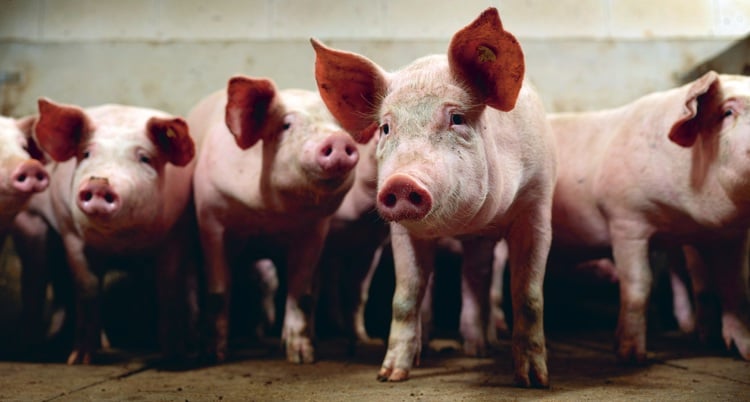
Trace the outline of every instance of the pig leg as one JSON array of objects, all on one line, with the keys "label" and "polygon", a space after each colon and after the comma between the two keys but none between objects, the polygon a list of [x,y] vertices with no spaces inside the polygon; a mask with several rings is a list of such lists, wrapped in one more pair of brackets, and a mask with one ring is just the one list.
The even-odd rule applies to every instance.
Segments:
[{"label": "pig leg", "polygon": [[492,269],[492,275],[490,293],[490,322],[488,326],[488,341],[492,344],[497,344],[500,336],[506,337],[510,334],[510,330],[507,324],[503,308],[503,284],[505,268],[508,258],[508,246],[506,241],[500,241],[495,245]]},{"label": "pig leg", "polygon": [[258,336],[263,335],[262,327],[270,328],[274,325],[276,315],[275,296],[279,286],[279,279],[277,275],[277,270],[272,260],[268,259],[261,259],[254,264],[254,268],[258,276],[262,311],[264,315],[264,321],[257,329]]},{"label": "pig leg", "polygon": [[543,283],[547,259],[551,242],[551,234],[549,209],[545,209],[536,216],[529,214],[530,221],[518,220],[511,227],[507,237],[509,252],[511,296],[513,313],[512,351],[515,373],[515,384],[524,387],[549,387],[549,382],[546,355],[546,347],[543,326]]},{"label": "pig leg", "polygon": [[712,272],[716,278],[722,310],[722,335],[727,349],[731,349],[733,343],[743,360],[750,360],[750,293],[748,287],[748,279],[749,269],[748,236],[744,235],[739,238],[722,242],[720,251],[714,252],[713,268]]},{"label": "pig leg", "polygon": [[287,267],[287,281],[288,285],[283,326],[283,339],[286,348],[287,360],[294,363],[311,363],[315,360],[313,343],[314,331],[314,321],[313,314],[316,296],[318,263],[328,230],[328,222],[320,224],[291,243],[293,245],[288,254]]},{"label": "pig leg", "polygon": [[229,329],[229,316],[231,280],[231,271],[227,258],[228,252],[226,248],[227,242],[225,229],[221,224],[210,218],[200,222],[200,237],[204,255],[204,265],[207,296],[206,303],[206,342],[205,349],[206,357],[221,362],[225,360],[227,356]]},{"label": "pig leg", "polygon": [[364,276],[359,282],[359,300],[356,304],[355,310],[353,316],[353,326],[356,338],[361,342],[368,342],[372,341],[367,332],[365,322],[365,311],[369,295],[369,290],[375,271],[379,265],[383,250],[383,246],[381,244],[374,252],[372,258]]},{"label": "pig leg", "polygon": [[704,246],[700,248],[686,244],[683,248],[686,268],[692,284],[695,304],[695,330],[701,342],[711,344],[720,343],[721,310],[717,287],[714,276],[710,274],[711,268],[705,263],[714,259],[711,255],[711,250]]},{"label": "pig leg", "polygon": [[433,314],[434,304],[433,300],[434,286],[434,271],[429,274],[420,306],[420,319],[421,341],[422,345],[428,345],[433,329]]},{"label": "pig leg", "polygon": [[418,364],[419,355],[421,351],[421,332],[420,311],[421,303],[429,277],[433,270],[434,266],[435,249],[432,241],[414,238],[410,236],[404,227],[396,223],[391,223],[391,238],[394,257],[396,283],[393,300],[393,312],[387,352],[377,377],[378,381],[403,381],[408,379],[409,371],[414,363]]},{"label": "pig leg", "polygon": [[687,284],[689,279],[684,260],[682,257],[682,250],[668,250],[668,260],[670,280],[670,284],[672,292],[673,306],[673,314],[681,330],[686,333],[692,333],[695,329],[695,317],[691,300],[691,294]]},{"label": "pig leg", "polygon": [[100,347],[101,338],[100,309],[101,278],[89,269],[95,257],[85,254],[82,240],[72,235],[68,235],[62,239],[66,249],[67,257],[76,290],[76,327],[74,348],[67,360],[67,365],[80,364],[90,364],[95,353]]},{"label": "pig leg", "polygon": [[652,284],[652,274],[648,261],[648,236],[637,236],[614,223],[609,227],[612,234],[613,252],[615,263],[618,271],[620,294],[620,308],[616,333],[617,341],[617,356],[621,361],[643,363],[646,359],[646,312]]},{"label": "pig leg", "polygon": [[487,352],[487,334],[489,311],[489,301],[492,270],[493,252],[496,242],[485,238],[475,238],[463,241],[463,260],[461,269],[462,279],[462,305],[460,317],[460,330],[463,340],[464,353],[470,356],[484,357]]},{"label": "pig leg", "polygon": [[22,285],[22,318],[24,342],[29,345],[39,344],[45,337],[44,321],[44,308],[46,297],[46,286],[50,275],[47,257],[46,246],[50,233],[49,226],[41,216],[29,212],[23,211],[16,216],[15,220],[13,238],[16,251],[22,263],[21,281]]}]

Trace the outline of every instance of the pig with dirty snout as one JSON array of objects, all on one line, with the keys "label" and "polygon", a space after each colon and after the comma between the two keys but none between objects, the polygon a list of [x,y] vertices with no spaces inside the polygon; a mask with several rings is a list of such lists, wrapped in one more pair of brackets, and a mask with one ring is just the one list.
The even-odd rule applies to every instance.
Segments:
[{"label": "pig with dirty snout", "polygon": [[43,157],[36,146],[32,134],[32,127],[36,118],[32,116],[16,119],[0,116],[0,245],[8,233],[14,219],[18,212],[24,209],[33,195],[45,190],[49,184],[49,175],[41,161]]},{"label": "pig with dirty snout", "polygon": [[392,74],[363,56],[329,48],[312,39],[316,55],[316,79],[321,95],[336,119],[361,142],[377,136],[378,180],[376,206],[381,216],[390,222],[396,277],[392,320],[387,353],[377,377],[382,381],[406,381],[414,363],[418,363],[421,348],[420,305],[434,262],[436,240],[445,236],[461,237],[464,254],[472,257],[461,267],[473,274],[462,291],[470,293],[477,314],[476,342],[485,342],[489,314],[488,301],[493,249],[499,238],[508,239],[514,315],[513,352],[516,384],[523,386],[548,387],[544,330],[542,285],[551,238],[550,215],[555,173],[555,149],[541,101],[524,78],[525,60],[517,39],[503,29],[497,10],[491,7],[453,36],[447,55],[427,56]]},{"label": "pig with dirty snout", "polygon": [[189,263],[196,258],[188,252],[197,249],[197,235],[191,201],[191,178],[194,165],[195,145],[184,120],[161,111],[137,107],[111,104],[88,108],[62,104],[41,97],[38,102],[39,119],[35,127],[35,134],[41,148],[53,159],[51,183],[48,193],[49,216],[46,220],[52,224],[62,239],[76,294],[76,328],[74,348],[68,359],[68,364],[90,363],[100,346],[102,279],[106,269],[151,270],[156,285],[159,314],[159,337],[166,358],[183,359],[188,339],[190,315],[194,311],[186,282]]},{"label": "pig with dirty snout", "polygon": [[[640,362],[646,360],[646,312],[653,278],[648,259],[649,246],[682,247],[693,287],[699,334],[719,333],[728,348],[733,344],[744,359],[750,359],[750,296],[748,288],[748,249],[750,218],[750,77],[726,75],[709,72],[694,81],[678,88],[652,93],[621,107],[609,110],[551,115],[550,121],[558,143],[559,177],[555,191],[553,211],[554,247],[584,249],[594,249],[611,246],[620,289],[620,309],[617,328],[617,355],[621,360]],[[712,314],[720,324],[715,329],[706,327]]]},{"label": "pig with dirty snout", "polygon": [[287,291],[282,333],[288,361],[306,364],[314,361],[313,328],[317,266],[333,213],[337,210],[354,180],[354,170],[359,158],[356,142],[334,120],[317,93],[298,89],[278,90],[270,79],[235,76],[229,80],[226,90],[209,95],[190,111],[188,121],[192,128],[206,134],[205,142],[200,154],[194,180],[194,189],[201,240],[204,252],[207,288],[208,357],[221,361],[226,359],[229,331],[229,306],[233,271],[252,268],[256,262],[271,258],[280,276],[286,275]]}]

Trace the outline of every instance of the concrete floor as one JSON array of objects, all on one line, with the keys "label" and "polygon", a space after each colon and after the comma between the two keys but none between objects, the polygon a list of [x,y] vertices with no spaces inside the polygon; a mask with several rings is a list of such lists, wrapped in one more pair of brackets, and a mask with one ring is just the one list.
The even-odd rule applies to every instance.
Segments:
[{"label": "concrete floor", "polygon": [[[180,370],[161,368],[155,348],[142,340],[152,339],[153,322],[140,322],[149,306],[134,303],[134,295],[149,293],[124,289],[119,298],[128,301],[118,308],[105,308],[106,314],[120,324],[108,328],[114,349],[103,351],[92,366],[66,366],[64,362],[70,347],[69,340],[46,346],[44,351],[37,350],[34,359],[18,353],[18,282],[20,269],[12,258],[5,258],[0,274],[0,401],[268,401],[272,400],[307,401],[372,401],[576,400],[628,400],[733,401],[750,400],[750,362],[741,360],[735,352],[703,346],[692,337],[676,331],[669,309],[662,301],[670,299],[662,283],[656,282],[649,319],[649,363],[640,367],[624,366],[616,361],[612,349],[617,311],[617,285],[566,282],[565,277],[548,277],[545,287],[545,323],[548,345],[551,388],[542,390],[519,389],[514,387],[509,341],[503,341],[489,358],[466,358],[460,351],[456,331],[459,296],[454,292],[458,278],[456,271],[447,270],[436,272],[435,317],[436,337],[409,381],[402,383],[378,383],[375,378],[385,352],[383,342],[358,346],[353,355],[347,341],[334,332],[321,335],[317,352],[318,361],[311,365],[295,365],[286,362],[277,337],[252,342],[237,336],[229,362],[213,366],[197,366]],[[385,337],[390,314],[388,308],[392,290],[392,270],[378,268],[368,304],[368,331],[381,339]],[[319,322],[318,329],[325,329],[326,325]]]},{"label": "concrete floor", "polygon": [[276,343],[257,345],[236,351],[231,361],[225,364],[174,371],[159,369],[154,354],[112,350],[103,353],[97,364],[89,366],[67,366],[61,362],[34,363],[6,361],[0,362],[0,401],[107,401],[258,401],[281,400],[307,401],[356,400],[444,401],[481,400],[654,400],[738,401],[750,399],[750,363],[729,354],[697,347],[691,338],[674,333],[663,333],[650,339],[651,359],[644,367],[625,367],[616,362],[610,349],[611,336],[610,332],[548,333],[551,388],[543,390],[518,389],[512,386],[513,373],[509,359],[510,347],[506,341],[491,357],[476,359],[462,356],[455,341],[440,339],[433,341],[421,367],[413,370],[411,379],[403,383],[378,383],[375,376],[384,352],[384,345],[368,345],[360,347],[355,356],[347,355],[346,341],[333,339],[320,342],[319,361],[311,365],[294,365],[286,362]]}]

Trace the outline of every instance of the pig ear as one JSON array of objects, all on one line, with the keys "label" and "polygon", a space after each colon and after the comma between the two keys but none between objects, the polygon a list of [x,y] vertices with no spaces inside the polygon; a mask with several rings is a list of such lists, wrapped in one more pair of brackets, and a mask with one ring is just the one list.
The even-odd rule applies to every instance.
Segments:
[{"label": "pig ear", "polygon": [[387,87],[386,75],[380,67],[366,58],[357,54],[336,50],[327,47],[315,39],[310,40],[316,53],[315,70],[315,76],[320,95],[330,112],[358,143],[367,143],[374,134],[378,127],[377,110]]},{"label": "pig ear", "polygon": [[495,8],[488,8],[477,19],[454,35],[449,46],[448,54],[450,69],[455,76],[470,86],[477,96],[481,98],[483,102],[492,107],[504,111],[511,111],[514,107],[523,82],[525,67],[524,56],[520,45],[514,36],[508,32],[504,31],[498,12]]},{"label": "pig ear", "polygon": [[34,130],[39,146],[55,160],[60,162],[65,161],[75,156],[78,145],[85,134],[92,129],[92,125],[82,108],[75,106],[58,104],[46,98],[39,98],[38,103],[39,116]]},{"label": "pig ear", "polygon": [[169,162],[177,166],[185,166],[194,158],[195,152],[194,142],[190,136],[187,123],[181,118],[167,118],[153,117],[148,120],[146,128],[147,134],[149,138],[167,158]]},{"label": "pig ear", "polygon": [[718,83],[719,75],[713,71],[709,71],[687,87],[687,91],[681,105],[682,110],[679,119],[673,124],[669,134],[669,139],[675,143],[683,147],[689,147],[694,144],[700,131],[698,115],[700,113],[701,101],[701,96],[707,93],[714,84]]},{"label": "pig ear", "polygon": [[268,123],[282,118],[283,110],[277,98],[277,90],[272,81],[265,79],[258,79],[242,76],[234,76],[229,80],[227,90],[227,103],[225,111],[225,122],[230,131],[234,135],[237,145],[243,150],[253,146],[256,142],[265,137],[267,132],[273,127]]}]

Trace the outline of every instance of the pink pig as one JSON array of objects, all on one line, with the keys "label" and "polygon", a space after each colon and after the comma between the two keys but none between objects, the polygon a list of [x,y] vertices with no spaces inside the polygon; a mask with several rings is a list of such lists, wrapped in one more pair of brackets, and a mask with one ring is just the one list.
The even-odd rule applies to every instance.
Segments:
[{"label": "pink pig", "polygon": [[270,80],[237,76],[230,80],[226,91],[219,91],[200,102],[187,117],[191,127],[205,135],[205,143],[200,153],[194,181],[196,208],[205,258],[208,298],[208,353],[221,362],[226,358],[229,329],[229,304],[233,269],[250,269],[254,262],[266,258],[272,259],[280,275],[286,275],[288,285],[282,335],[289,362],[307,363],[314,361],[312,312],[314,308],[317,264],[329,228],[331,215],[336,211],[353,182],[353,172],[359,156],[355,142],[333,119],[317,93],[301,90],[278,90]]},{"label": "pink pig", "polygon": [[744,359],[750,359],[750,296],[748,290],[748,231],[750,216],[750,78],[708,73],[693,82],[675,89],[650,94],[620,108],[586,113],[553,115],[549,118],[558,143],[559,177],[554,196],[553,221],[555,247],[593,250],[611,246],[620,287],[620,311],[617,329],[617,356],[624,361],[644,361],[646,357],[646,312],[652,279],[648,258],[650,245],[684,245],[697,305],[699,327],[707,306],[701,301],[718,300],[721,307],[721,329],[727,347],[735,346]]},{"label": "pink pig", "polygon": [[32,138],[32,126],[36,118],[31,116],[16,120],[11,118],[0,116],[0,245],[8,232],[16,215],[27,205],[32,195],[45,190],[49,184],[49,175],[40,161],[41,156]]},{"label": "pink pig", "polygon": [[122,267],[130,269],[152,269],[156,278],[160,315],[160,338],[166,357],[181,357],[188,317],[187,286],[185,282],[185,268],[194,257],[188,253],[194,248],[192,234],[196,232],[191,204],[191,177],[194,165],[194,144],[184,120],[156,110],[120,105],[106,105],[84,109],[76,106],[58,104],[42,97],[39,101],[39,119],[35,127],[35,134],[41,148],[57,162],[52,168],[52,178],[47,200],[40,200],[40,212],[50,214],[47,218],[62,239],[76,291],[77,316],[75,344],[67,364],[90,363],[100,344],[100,294],[103,274],[108,267]]},{"label": "pink pig", "polygon": [[396,73],[388,73],[369,60],[356,54],[331,49],[312,41],[317,54],[316,78],[321,95],[333,114],[361,143],[377,135],[378,183],[377,208],[381,216],[391,222],[391,237],[397,277],[388,350],[377,379],[392,381],[406,380],[421,351],[420,303],[434,265],[435,245],[439,237],[461,236],[465,258],[462,269],[475,275],[463,290],[469,291],[477,308],[477,339],[469,340],[480,345],[486,343],[486,327],[489,317],[489,287],[494,245],[502,237],[509,242],[514,317],[513,354],[517,384],[524,386],[548,386],[544,330],[542,285],[551,237],[550,216],[555,174],[554,144],[540,99],[524,80],[524,55],[516,39],[503,29],[496,9],[491,8],[453,36],[447,57],[438,55],[421,58]]}]

